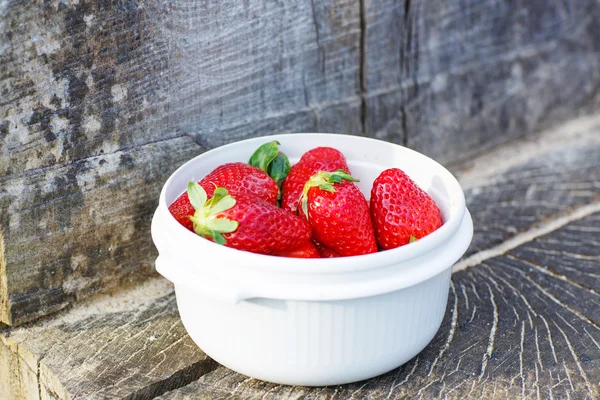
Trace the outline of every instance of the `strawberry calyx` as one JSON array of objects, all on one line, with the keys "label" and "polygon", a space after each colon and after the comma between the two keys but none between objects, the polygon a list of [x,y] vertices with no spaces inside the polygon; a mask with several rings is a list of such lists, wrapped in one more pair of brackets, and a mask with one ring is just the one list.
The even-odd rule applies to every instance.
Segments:
[{"label": "strawberry calyx", "polygon": [[271,141],[260,146],[252,155],[248,163],[250,165],[258,168],[264,171],[277,183],[281,182],[287,175],[290,169],[290,163],[288,157],[283,152],[279,151],[278,146],[281,144],[277,141]]},{"label": "strawberry calyx", "polygon": [[231,208],[236,204],[235,198],[231,196],[225,188],[220,187],[216,187],[212,198],[208,199],[206,191],[196,182],[189,182],[187,189],[188,196],[195,211],[194,215],[189,217],[193,224],[193,228],[195,233],[201,236],[213,239],[215,243],[223,245],[227,242],[222,233],[230,233],[234,231],[238,228],[238,222],[225,218],[220,218],[216,215]]},{"label": "strawberry calyx", "polygon": [[353,177],[346,171],[339,169],[332,172],[320,171],[313,175],[305,184],[299,201],[301,205],[302,211],[308,219],[308,192],[313,186],[329,192],[336,192],[334,185],[341,183],[345,180],[353,182],[357,182],[360,180]]},{"label": "strawberry calyx", "polygon": [[409,239],[409,243],[415,242],[419,240],[419,239],[412,235],[410,235]]},{"label": "strawberry calyx", "polygon": [[278,146],[281,144],[277,141],[271,141],[260,146],[252,155],[248,163],[250,165],[259,168],[265,172],[277,183],[279,188],[278,195],[278,200],[280,200],[282,195],[281,190],[281,183],[286,178],[290,171],[291,167],[288,157],[283,152],[279,151]]}]

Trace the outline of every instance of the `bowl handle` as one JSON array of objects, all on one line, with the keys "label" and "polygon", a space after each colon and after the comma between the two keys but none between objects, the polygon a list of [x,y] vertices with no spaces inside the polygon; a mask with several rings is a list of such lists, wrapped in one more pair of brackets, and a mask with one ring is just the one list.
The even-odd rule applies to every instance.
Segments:
[{"label": "bowl handle", "polygon": [[155,262],[156,271],[173,283],[177,285],[189,286],[189,282],[195,282],[194,290],[210,298],[232,304],[236,304],[242,301],[257,296],[253,293],[243,291],[232,282],[223,280],[216,277],[203,274],[201,280],[194,274],[184,268],[177,268],[176,261],[174,262],[166,257],[159,255]]}]

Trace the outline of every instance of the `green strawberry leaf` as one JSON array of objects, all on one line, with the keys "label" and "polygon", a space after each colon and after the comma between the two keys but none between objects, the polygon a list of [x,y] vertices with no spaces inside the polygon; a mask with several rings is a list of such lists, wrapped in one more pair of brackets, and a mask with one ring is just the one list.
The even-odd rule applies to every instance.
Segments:
[{"label": "green strawberry leaf", "polygon": [[341,183],[342,179],[347,180],[353,182],[359,182],[360,180],[351,176],[348,172],[347,172],[343,170],[339,169],[329,174],[331,174],[329,179],[334,179],[335,184],[336,183]]},{"label": "green strawberry leaf", "polygon": [[272,141],[262,145],[254,152],[249,161],[249,165],[256,167],[266,172],[278,185],[278,205],[280,205],[282,195],[281,188],[281,183],[288,176],[291,166],[288,157],[283,153],[279,151],[278,146],[281,144],[277,141]]},{"label": "green strawberry leaf", "polygon": [[336,191],[333,184],[327,183],[323,183],[318,186],[318,187],[323,190],[330,192],[334,192]]},{"label": "green strawberry leaf", "polygon": [[279,183],[283,181],[287,176],[291,168],[289,160],[287,156],[280,151],[272,161],[268,168],[268,173],[275,182]]},{"label": "green strawberry leaf", "polygon": [[228,190],[222,187],[217,187],[214,192],[212,200],[215,203],[219,202],[220,200],[228,195]]},{"label": "green strawberry leaf", "polygon": [[341,183],[342,181],[342,177],[338,175],[331,175],[330,179],[329,177],[329,182],[334,183]]},{"label": "green strawberry leaf", "polygon": [[222,200],[222,199],[228,195],[228,193],[227,189],[220,187],[216,187],[212,198],[211,198],[207,201],[206,206],[207,209],[211,209],[216,204]]},{"label": "green strawberry leaf", "polygon": [[410,235],[409,239],[409,243],[415,242],[419,240],[419,238],[418,240],[415,236],[411,235]]},{"label": "green strawberry leaf", "polygon": [[224,218],[215,218],[209,220],[206,224],[207,227],[216,232],[221,233],[230,233],[234,231],[238,228],[239,223],[236,221]]},{"label": "green strawberry leaf", "polygon": [[229,195],[225,195],[227,196],[223,197],[218,201],[211,206],[210,210],[210,214],[213,215],[229,209],[232,208],[236,203],[236,199]]},{"label": "green strawberry leaf", "polygon": [[277,156],[279,152],[278,147],[280,142],[274,141],[263,144],[259,147],[252,155],[248,163],[252,166],[256,167],[268,173],[269,165]]},{"label": "green strawberry leaf", "polygon": [[308,196],[303,194],[301,198],[301,208],[303,213],[306,217],[308,220]]},{"label": "green strawberry leaf", "polygon": [[222,234],[218,232],[214,231],[212,233],[212,237],[215,243],[222,245],[226,244],[226,241]]},{"label": "green strawberry leaf", "polygon": [[230,209],[236,204],[236,199],[230,195],[226,189],[221,187],[216,187],[212,198],[206,200],[206,193],[202,187],[195,183],[191,182],[188,186],[188,195],[195,209],[194,215],[189,217],[193,224],[194,233],[207,238],[212,238],[215,243],[223,245],[227,242],[222,234],[234,232],[238,228],[239,224],[237,221],[225,218],[218,218],[217,214]]},{"label": "green strawberry leaf", "polygon": [[198,210],[204,206],[207,200],[207,195],[205,191],[198,183],[194,182],[189,182],[187,188],[188,195],[190,202],[194,208],[194,209]]},{"label": "green strawberry leaf", "polygon": [[342,170],[338,170],[333,172],[321,171],[315,174],[305,183],[302,194],[300,198],[301,207],[304,214],[308,219],[308,193],[311,187],[316,187],[329,192],[336,192],[335,185],[340,183],[344,180],[355,182],[360,181],[353,177],[348,173]]}]

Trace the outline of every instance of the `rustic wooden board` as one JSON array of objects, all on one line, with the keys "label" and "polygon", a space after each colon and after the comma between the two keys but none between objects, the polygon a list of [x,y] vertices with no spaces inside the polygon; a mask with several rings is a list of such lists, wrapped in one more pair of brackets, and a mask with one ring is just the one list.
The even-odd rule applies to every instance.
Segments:
[{"label": "rustic wooden board", "polygon": [[137,287],[114,296],[104,296],[77,306],[68,312],[62,313],[53,319],[39,322],[35,325],[0,335],[0,399],[14,398],[33,399],[43,392],[56,399],[149,399],[195,380],[218,365],[199,350],[187,335],[178,315],[172,289],[166,281],[156,278]]},{"label": "rustic wooden board", "polygon": [[337,131],[360,134],[359,58],[360,12],[358,4],[347,0],[313,4],[266,1],[227,6],[218,2],[108,1],[27,2],[16,0],[0,4],[0,91],[3,97],[0,107],[0,229],[4,231],[6,263],[0,263],[1,280],[0,321],[15,325],[54,311],[90,294],[151,273],[154,251],[148,232],[148,224],[162,183],[178,165],[206,149],[241,138],[290,131]]},{"label": "rustic wooden board", "polygon": [[600,248],[600,214],[595,214],[517,248],[504,256],[488,259],[484,263],[453,275],[447,313],[439,332],[427,348],[407,364],[378,378],[339,387],[311,388],[283,386],[258,381],[220,367],[187,386],[163,395],[163,399],[190,399],[195,398],[274,399],[279,398],[340,399],[363,398],[381,399],[398,398],[500,399],[513,398],[566,398],[591,399],[600,397]]},{"label": "rustic wooden board", "polygon": [[[541,237],[532,236],[522,245],[454,274],[446,316],[438,335],[419,356],[404,366],[379,378],[340,387],[310,389],[273,385],[242,376],[216,364],[199,351],[186,335],[177,315],[174,297],[168,284],[159,279],[113,297],[103,296],[31,325],[5,332],[0,343],[0,398],[19,395],[33,397],[38,393],[56,398],[150,398],[161,395],[165,398],[362,398],[443,397],[490,398],[551,397],[593,398],[600,396],[600,274],[600,213],[579,217],[570,213],[571,223],[553,228]],[[595,178],[595,159],[591,155],[599,148],[592,128],[589,135],[575,136],[561,145],[563,155],[546,150],[530,154],[497,174],[480,176],[476,186],[483,190],[480,202],[493,201],[501,191],[505,202],[513,198],[525,208],[540,202],[535,196],[523,197],[524,188],[515,183],[526,179],[536,183],[533,193],[538,191],[561,207],[585,208],[584,204],[600,205],[595,193],[599,179]],[[510,229],[485,246],[501,247],[517,233]],[[490,210],[479,214],[479,227],[496,224],[497,218]],[[531,213],[551,226],[552,220],[560,214],[551,206],[549,212]],[[533,235],[536,221],[521,226],[525,235]],[[512,223],[513,211],[506,209],[503,220]],[[562,201],[571,197],[577,202]],[[559,165],[564,174],[552,166]],[[491,235],[480,230],[482,237]]]},{"label": "rustic wooden board", "polygon": [[[66,165],[26,171],[0,180],[2,199],[0,203],[3,211],[6,261],[0,268],[7,278],[8,303],[10,323],[17,324],[64,307],[70,303],[98,291],[152,275],[156,251],[150,240],[149,232],[151,216],[157,204],[161,186],[156,183],[165,180],[183,158],[190,158],[198,154],[199,148],[190,138],[185,137],[149,144],[126,151],[91,157]],[[0,290],[4,298],[7,292]]]},{"label": "rustic wooden board", "polygon": [[[578,206],[600,200],[600,141],[590,146],[590,143],[580,144],[576,141],[558,150],[539,153],[532,159],[486,179],[486,182],[465,191],[466,200],[474,221],[474,237],[468,255],[501,243],[517,233],[524,231],[546,220],[551,220],[562,213]],[[590,132],[600,139],[600,130],[595,129]]]},{"label": "rustic wooden board", "polygon": [[457,273],[453,277],[447,314],[438,334],[421,354],[404,366],[380,377],[350,385],[313,389],[275,385],[251,379],[219,366],[199,351],[185,333],[176,311],[174,296],[168,284],[158,278],[115,297],[105,296],[86,302],[59,316],[3,335],[0,343],[0,395],[9,398],[35,398],[42,393],[57,399],[76,398],[126,398],[149,399],[162,394],[164,399],[210,398],[373,398],[434,397],[461,398],[564,398],[596,398],[600,393],[600,284],[600,214],[594,214],[515,249],[505,256],[489,259],[482,264]]},{"label": "rustic wooden board", "polygon": [[[491,145],[518,137],[598,106],[600,82],[599,36],[600,6],[593,0],[564,2],[452,1],[447,2],[383,0],[312,2],[257,1],[223,5],[219,2],[175,1],[87,0],[32,2],[13,0],[0,4],[0,227],[4,234],[6,263],[0,263],[0,320],[15,325],[55,311],[80,298],[145,273],[154,252],[146,228],[160,186],[173,169],[194,154],[237,139],[291,131],[333,131],[377,137],[416,148],[442,161],[461,159]],[[103,199],[120,198],[124,204],[107,208]],[[129,186],[142,180],[149,190]]]},{"label": "rustic wooden board", "polygon": [[[402,103],[401,113],[404,117],[406,144],[443,162],[458,159],[468,159],[473,153],[496,144],[548,127],[580,111],[595,112],[600,101],[599,81],[600,77],[600,8],[595,0],[556,2],[536,1],[407,1],[402,65],[404,73],[400,88],[389,88]],[[378,135],[386,137],[385,128]],[[387,103],[390,95],[386,93],[384,97]]]}]

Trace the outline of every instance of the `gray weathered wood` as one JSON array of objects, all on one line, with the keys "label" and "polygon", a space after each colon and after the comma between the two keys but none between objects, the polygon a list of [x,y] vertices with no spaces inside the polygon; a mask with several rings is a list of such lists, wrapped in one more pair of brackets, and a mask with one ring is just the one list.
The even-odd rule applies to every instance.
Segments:
[{"label": "gray weathered wood", "polygon": [[26,328],[19,328],[0,336],[0,399],[16,398],[33,399],[44,393],[57,400],[74,399],[149,399],[198,379],[202,375],[217,367],[216,363],[202,353],[187,335],[177,312],[175,298],[171,287],[164,280],[157,278],[114,296],[105,296],[88,301],[50,320],[42,321]]},{"label": "gray weathered wood", "polygon": [[[551,220],[562,213],[578,206],[600,200],[600,141],[592,146],[575,142],[558,150],[539,153],[533,159],[509,169],[502,173],[488,177],[487,183],[465,190],[466,200],[474,221],[474,236],[472,244],[467,254],[471,254],[499,244],[518,233],[547,220]],[[600,138],[600,129],[595,129],[590,133]]]},{"label": "gray weathered wood", "polygon": [[[17,324],[62,308],[74,301],[100,290],[110,288],[132,280],[139,280],[152,274],[154,260],[157,254],[149,236],[150,219],[157,204],[161,187],[158,183],[166,178],[178,165],[181,160],[197,155],[200,149],[190,138],[184,137],[145,145],[128,150],[83,159],[66,165],[30,170],[0,180],[5,221],[4,227],[6,264],[0,263],[0,273],[4,273],[7,279],[9,323]],[[6,292],[0,288],[0,293],[5,299]]]},{"label": "gray weathered wood", "polygon": [[2,293],[1,321],[15,325],[56,310],[91,293],[151,273],[154,253],[148,232],[149,222],[162,183],[178,165],[208,148],[245,137],[281,132],[325,130],[361,134],[359,87],[359,6],[349,0],[336,0],[327,4],[266,1],[223,6],[220,2],[110,1],[105,2],[77,1],[31,3],[15,0],[0,5],[0,90],[3,96],[0,106],[0,229],[4,230],[6,261],[0,268],[9,286]]},{"label": "gray weathered wood", "polygon": [[507,255],[487,260],[482,264],[454,274],[446,317],[437,335],[426,349],[407,364],[380,377],[348,385],[315,389],[275,385],[255,380],[220,367],[187,386],[165,394],[161,398],[174,400],[202,398],[219,399],[296,399],[363,398],[378,399],[401,398],[497,399],[516,398],[566,398],[591,399],[600,397],[600,214],[595,214],[513,250]]},{"label": "gray weathered wood", "polygon": [[484,148],[545,128],[581,111],[595,111],[599,103],[600,53],[600,8],[595,0],[556,2],[536,1],[418,1],[366,0],[366,61],[364,75],[368,90],[366,94],[366,134],[398,142],[403,138],[408,146],[442,161],[465,159]]},{"label": "gray weathered wood", "polygon": [[5,263],[0,263],[0,320],[16,325],[57,310],[89,294],[150,273],[153,249],[146,230],[159,188],[171,171],[194,154],[241,138],[292,131],[333,131],[372,136],[408,145],[444,161],[462,159],[494,144],[523,135],[598,106],[600,74],[599,43],[600,6],[593,0],[559,2],[459,1],[438,2],[381,0],[310,2],[253,1],[232,4],[210,1],[119,0],[31,2],[12,0],[0,4],[0,224],[5,240]]},{"label": "gray weathered wood", "polygon": [[[59,398],[151,398],[162,394],[163,398],[363,398],[436,398],[493,398],[552,397],[591,398],[600,397],[600,245],[600,213],[578,217],[540,237],[532,236],[522,245],[454,274],[446,317],[436,337],[419,356],[401,368],[375,379],[338,387],[311,389],[279,386],[251,379],[219,366],[199,351],[186,335],[177,315],[174,297],[168,285],[160,279],[112,297],[103,296],[27,326],[4,332],[0,345],[0,398],[17,393],[36,398],[35,393],[41,392]],[[544,150],[525,155],[509,169],[497,164],[504,172],[479,177],[477,186],[484,190],[481,197],[468,196],[469,208],[474,200],[495,202],[500,192],[508,204],[519,203],[526,208],[540,203],[535,195],[523,196],[529,189],[514,183],[527,180],[551,202],[558,205],[540,213],[530,210],[537,222],[519,225],[527,236],[541,219],[548,225],[568,207],[582,209],[590,203],[600,210],[594,164],[598,160],[588,156],[600,147],[592,127],[587,134],[575,136],[560,145],[563,154]],[[478,235],[483,238],[502,228],[492,211],[474,213]],[[497,234],[497,240],[482,244],[476,251],[494,246],[501,247],[516,234],[514,229]],[[512,208],[502,211],[506,224],[518,224]],[[564,201],[575,197],[575,202]]]}]

